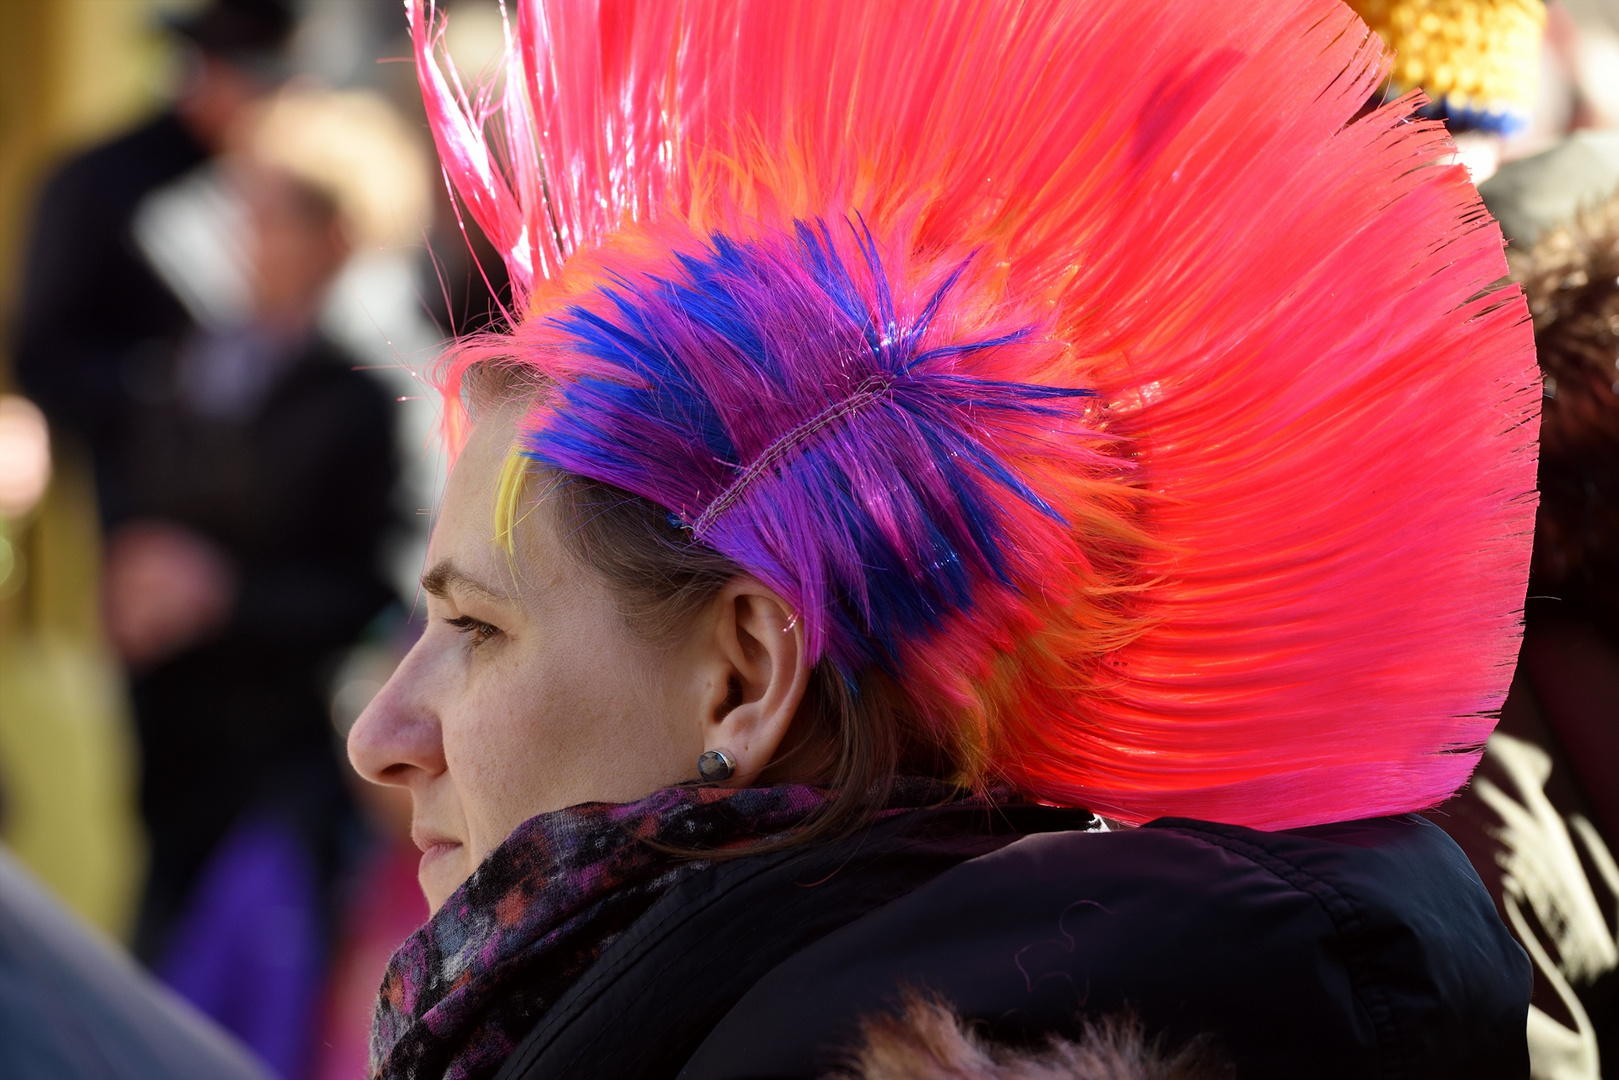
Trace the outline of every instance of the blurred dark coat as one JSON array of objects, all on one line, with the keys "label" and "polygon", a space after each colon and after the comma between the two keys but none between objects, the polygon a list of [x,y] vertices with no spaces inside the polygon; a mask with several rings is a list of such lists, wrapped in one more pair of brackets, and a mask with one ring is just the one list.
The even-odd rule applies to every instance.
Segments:
[{"label": "blurred dark coat", "polygon": [[139,252],[131,225],[139,203],[148,195],[205,162],[211,155],[170,112],[145,125],[68,161],[45,184],[35,212],[22,268],[22,289],[13,346],[14,371],[23,391],[41,406],[59,433],[64,429],[88,444],[94,458],[104,518],[118,519],[125,513],[117,489],[106,476],[106,467],[117,455],[148,371],[163,364],[193,323],[185,308]]},{"label": "blurred dark coat", "polygon": [[382,388],[333,345],[315,337],[284,369],[249,412],[234,418],[202,415],[178,392],[136,411],[114,476],[133,517],[158,519],[184,526],[210,539],[229,556],[238,574],[238,598],[228,624],[217,636],[135,678],[134,693],[143,757],[142,807],[154,844],[146,931],[152,935],[174,913],[209,853],[245,808],[272,804],[319,848],[331,846],[330,823],[345,799],[328,712],[327,683],[339,654],[394,597],[378,565],[394,519],[392,496],[397,474],[393,404]]}]

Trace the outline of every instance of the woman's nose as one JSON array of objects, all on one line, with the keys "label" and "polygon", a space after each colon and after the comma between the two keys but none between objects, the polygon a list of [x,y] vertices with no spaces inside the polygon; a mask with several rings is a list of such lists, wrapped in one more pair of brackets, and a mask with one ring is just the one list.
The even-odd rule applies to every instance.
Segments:
[{"label": "woman's nose", "polygon": [[446,770],[441,730],[437,715],[425,699],[427,660],[418,642],[360,716],[348,734],[348,756],[354,768],[363,778],[378,784],[409,786],[416,777],[434,777]]}]

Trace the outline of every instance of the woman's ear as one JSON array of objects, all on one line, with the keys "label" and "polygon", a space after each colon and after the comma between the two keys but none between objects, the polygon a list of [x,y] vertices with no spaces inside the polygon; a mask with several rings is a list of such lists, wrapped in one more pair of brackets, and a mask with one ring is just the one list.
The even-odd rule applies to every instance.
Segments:
[{"label": "woman's ear", "polygon": [[808,685],[809,673],[802,624],[788,604],[777,594],[752,577],[742,576],[731,581],[716,595],[710,654],[710,677],[702,705],[701,730],[704,751],[727,750],[736,760],[736,771],[730,782],[738,786],[750,784],[771,764],[788,733]]}]

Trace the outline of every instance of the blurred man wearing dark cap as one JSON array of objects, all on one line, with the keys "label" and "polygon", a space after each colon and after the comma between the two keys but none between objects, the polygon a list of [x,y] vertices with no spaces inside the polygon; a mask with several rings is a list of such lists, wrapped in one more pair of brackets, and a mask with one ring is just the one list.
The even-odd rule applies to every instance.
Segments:
[{"label": "blurred man wearing dark cap", "polygon": [[69,160],[46,182],[37,206],[23,268],[23,287],[13,351],[17,376],[25,391],[44,409],[54,428],[83,442],[93,457],[104,524],[112,528],[124,511],[113,463],[117,458],[131,404],[141,396],[155,357],[169,354],[194,321],[185,304],[140,251],[132,232],[137,210],[150,194],[190,172],[219,152],[242,114],[280,81],[281,54],[295,23],[285,0],[218,0],[170,26],[186,46],[186,73],[173,107],[141,127]]}]

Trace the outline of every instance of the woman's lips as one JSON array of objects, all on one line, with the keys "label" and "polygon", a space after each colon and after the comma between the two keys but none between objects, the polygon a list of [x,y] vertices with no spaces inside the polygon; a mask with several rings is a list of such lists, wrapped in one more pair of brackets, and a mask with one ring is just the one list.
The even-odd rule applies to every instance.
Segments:
[{"label": "woman's lips", "polygon": [[412,841],[422,853],[421,863],[424,867],[429,863],[449,855],[461,847],[460,842],[443,836],[412,831]]}]

